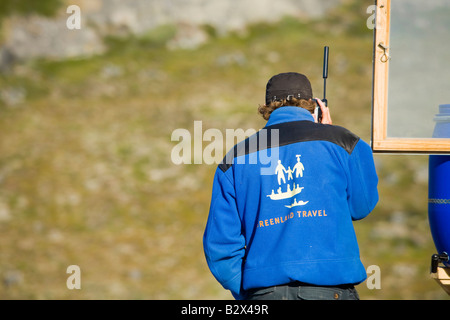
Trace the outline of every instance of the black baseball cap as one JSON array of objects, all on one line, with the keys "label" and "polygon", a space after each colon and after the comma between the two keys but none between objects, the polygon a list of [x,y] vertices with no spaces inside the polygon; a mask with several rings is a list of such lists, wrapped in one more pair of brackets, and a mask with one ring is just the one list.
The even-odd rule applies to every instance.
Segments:
[{"label": "black baseball cap", "polygon": [[272,101],[285,99],[291,95],[295,98],[299,98],[307,100],[312,99],[313,95],[311,86],[310,82],[306,76],[302,74],[294,72],[290,72],[286,73],[281,73],[274,76],[268,81],[266,88],[266,106]]}]

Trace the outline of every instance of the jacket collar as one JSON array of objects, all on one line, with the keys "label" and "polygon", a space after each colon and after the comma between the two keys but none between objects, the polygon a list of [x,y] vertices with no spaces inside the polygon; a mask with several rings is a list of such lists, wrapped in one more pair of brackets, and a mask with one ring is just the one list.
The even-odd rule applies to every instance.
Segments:
[{"label": "jacket collar", "polygon": [[297,121],[307,120],[308,121],[314,121],[314,118],[310,112],[305,109],[300,107],[290,106],[285,106],[277,109],[272,112],[268,121],[266,127],[286,122]]}]

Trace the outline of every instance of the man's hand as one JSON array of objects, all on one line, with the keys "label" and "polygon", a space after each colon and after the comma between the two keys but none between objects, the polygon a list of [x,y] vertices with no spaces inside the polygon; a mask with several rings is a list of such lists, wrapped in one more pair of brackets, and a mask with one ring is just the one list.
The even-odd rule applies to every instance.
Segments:
[{"label": "man's hand", "polygon": [[[319,98],[316,98],[317,101],[322,112],[322,119],[321,123],[323,124],[327,124],[331,125],[332,123],[332,121],[329,109]],[[319,121],[314,116],[316,124]]]}]

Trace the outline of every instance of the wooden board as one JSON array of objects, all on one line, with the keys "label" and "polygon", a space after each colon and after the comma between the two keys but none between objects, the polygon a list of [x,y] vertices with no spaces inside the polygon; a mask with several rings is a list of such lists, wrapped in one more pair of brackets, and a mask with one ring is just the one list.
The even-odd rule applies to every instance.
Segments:
[{"label": "wooden board", "polygon": [[439,266],[436,273],[431,273],[431,277],[436,280],[436,281],[450,296],[450,268],[440,267]]},{"label": "wooden board", "polygon": [[[388,137],[388,130],[387,126],[388,122],[388,97],[389,81],[390,51],[391,1],[397,0],[378,0],[376,3],[376,25],[374,35],[373,70],[373,88],[372,111],[372,137],[371,144],[374,152],[403,153],[449,154],[450,154],[450,139],[424,138],[392,137]],[[410,0],[414,2],[419,0]]]}]

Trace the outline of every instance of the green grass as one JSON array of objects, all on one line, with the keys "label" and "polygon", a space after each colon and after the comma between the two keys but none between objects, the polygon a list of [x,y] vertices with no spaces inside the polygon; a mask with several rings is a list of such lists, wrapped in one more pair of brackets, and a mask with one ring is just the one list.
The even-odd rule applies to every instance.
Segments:
[{"label": "green grass", "polygon": [[[290,17],[275,25],[261,23],[250,27],[247,33],[218,36],[210,26],[204,26],[211,39],[196,50],[167,50],[165,44],[175,33],[174,27],[164,26],[141,37],[105,39],[110,51],[101,56],[63,61],[32,61],[16,66],[15,73],[0,77],[0,88],[22,88],[27,94],[18,104],[0,104],[0,235],[0,299],[217,299],[230,298],[208,271],[202,249],[202,236],[208,212],[215,165],[173,165],[169,155],[176,143],[171,141],[171,133],[178,128],[186,128],[192,133],[194,120],[203,120],[203,129],[260,128],[266,123],[257,114],[257,105],[264,102],[265,84],[273,74],[286,71],[301,71],[310,77],[316,96],[322,96],[322,54],[324,45],[330,45],[330,65],[327,95],[335,124],[347,127],[367,141],[370,140],[372,32],[365,27],[365,9],[372,1],[357,5],[355,1],[319,21],[298,21]],[[427,168],[427,158],[422,156],[375,155],[380,181],[380,203],[370,217],[355,224],[365,265],[380,265],[382,290],[368,290],[364,284],[359,286],[362,299],[443,299],[447,296],[428,276],[429,260],[435,250],[427,224],[427,183],[421,174]],[[79,265],[82,273],[82,290],[68,290],[66,268],[73,264]]]}]

